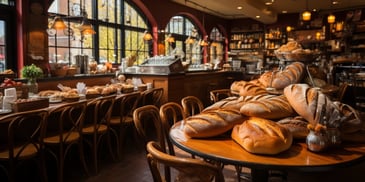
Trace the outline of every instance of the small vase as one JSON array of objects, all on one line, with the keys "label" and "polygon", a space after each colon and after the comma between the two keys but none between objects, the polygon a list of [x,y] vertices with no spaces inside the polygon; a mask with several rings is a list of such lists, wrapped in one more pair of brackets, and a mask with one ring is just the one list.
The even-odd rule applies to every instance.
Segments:
[{"label": "small vase", "polygon": [[36,81],[37,80],[29,79],[27,84],[29,91],[28,89],[29,94],[37,94],[38,92],[38,85]]},{"label": "small vase", "polygon": [[318,132],[313,131],[315,130],[310,130],[308,135],[307,136],[306,141],[308,150],[315,152],[319,152],[324,150],[327,148],[328,144],[328,135],[327,137],[326,133]]}]

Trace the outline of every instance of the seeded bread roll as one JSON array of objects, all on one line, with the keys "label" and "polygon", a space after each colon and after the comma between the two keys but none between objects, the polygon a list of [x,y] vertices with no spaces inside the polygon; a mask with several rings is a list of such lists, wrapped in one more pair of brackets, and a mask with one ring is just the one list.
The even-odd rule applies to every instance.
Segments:
[{"label": "seeded bread roll", "polygon": [[280,96],[273,95],[269,95],[271,96],[264,96],[267,98],[262,98],[258,100],[252,100],[245,103],[244,103],[240,109],[240,111],[243,115],[259,117],[267,119],[280,119],[286,117],[293,116],[295,113],[291,106],[284,95],[278,95]]},{"label": "seeded bread roll", "polygon": [[184,131],[187,136],[194,138],[203,138],[216,136],[224,133],[232,129],[234,125],[242,123],[246,117],[243,116],[237,111],[225,109],[217,109],[215,110],[210,110],[202,112],[196,115],[191,116],[187,118],[184,124]]},{"label": "seeded bread roll", "polygon": [[244,148],[246,150],[251,153],[260,154],[265,154],[274,155],[289,149],[292,144],[293,137],[290,131],[276,123],[272,121],[261,118],[254,117],[250,117],[249,119],[245,121],[241,124],[234,127],[231,134],[231,138]]}]

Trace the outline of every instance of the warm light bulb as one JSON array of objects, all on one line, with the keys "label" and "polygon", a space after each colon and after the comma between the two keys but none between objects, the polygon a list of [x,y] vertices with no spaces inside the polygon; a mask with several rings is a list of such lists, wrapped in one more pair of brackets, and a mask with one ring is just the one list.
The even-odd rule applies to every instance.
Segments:
[{"label": "warm light bulb", "polygon": [[302,20],[305,21],[309,21],[311,18],[311,12],[307,11],[304,11],[302,14]]},{"label": "warm light bulb", "polygon": [[332,14],[330,14],[327,18],[327,22],[331,24],[335,22],[335,18],[337,18]]},{"label": "warm light bulb", "polygon": [[287,26],[286,29],[287,32],[289,32],[293,29],[292,28],[291,26]]}]

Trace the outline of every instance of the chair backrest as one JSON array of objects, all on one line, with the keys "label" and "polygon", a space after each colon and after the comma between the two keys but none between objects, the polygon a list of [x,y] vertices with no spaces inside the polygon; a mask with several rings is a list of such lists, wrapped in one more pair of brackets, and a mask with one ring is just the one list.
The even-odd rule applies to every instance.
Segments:
[{"label": "chair backrest", "polygon": [[115,100],[116,95],[108,95],[110,96],[105,96],[96,98],[92,100],[88,101],[86,109],[85,121],[85,125],[93,125],[98,128],[99,124],[105,124],[109,126],[112,112],[112,108]]},{"label": "chair backrest", "polygon": [[198,114],[204,109],[204,105],[200,99],[194,96],[187,96],[183,98],[182,98],[181,102],[182,108],[183,106],[184,111],[187,115],[185,116],[190,116]]},{"label": "chair backrest", "polygon": [[158,107],[161,105],[161,100],[164,92],[163,88],[151,88],[153,89],[149,89],[141,93],[141,99],[140,106],[149,105],[154,105]]},{"label": "chair backrest", "polygon": [[180,172],[178,176],[180,181],[199,182],[205,181],[203,182],[213,181],[220,182],[224,182],[224,177],[222,173],[222,169],[218,166],[211,164],[200,159],[186,158],[179,157],[167,154],[166,154],[158,144],[158,143],[152,141],[147,144],[147,150],[148,152],[147,157],[149,165],[154,181],[155,182],[161,182],[171,180],[169,179],[163,179],[159,169],[159,164],[163,164],[166,166],[172,167]]},{"label": "chair backrest", "polygon": [[[156,106],[152,105],[146,105],[144,106],[138,107],[133,113],[133,120],[138,134],[144,142],[144,146],[151,140],[156,140],[161,143],[162,146],[165,147],[164,138],[163,128],[161,120],[159,113],[159,109]],[[152,123],[153,125],[154,128],[150,128]]]},{"label": "chair backrest", "polygon": [[211,90],[210,93],[210,98],[212,103],[218,102],[219,101],[223,99],[234,95],[232,94],[230,89],[218,89],[216,90]]},{"label": "chair backrest", "polygon": [[178,104],[174,102],[167,102],[160,107],[160,116],[162,124],[164,135],[165,142],[167,143],[169,154],[174,155],[175,155],[174,149],[172,144],[170,140],[169,139],[169,131],[172,125],[179,121],[184,120],[186,119],[186,115],[182,107]]},{"label": "chair backrest", "polygon": [[57,135],[59,135],[60,141],[66,141],[70,135],[74,132],[78,132],[80,133],[85,117],[86,105],[86,101],[76,101],[78,102],[74,102],[61,105],[49,111],[49,115],[48,119],[47,126],[46,136]]},{"label": "chair backrest", "polygon": [[27,153],[32,151],[40,152],[43,148],[43,139],[45,132],[46,121],[49,113],[45,110],[39,109],[41,110],[34,110],[10,114],[0,118],[0,152],[8,151],[9,155],[9,161],[12,162],[19,160],[26,153],[32,156],[35,155]]},{"label": "chair backrest", "polygon": [[120,116],[121,118],[121,122],[122,124],[123,117],[126,116],[133,116],[133,112],[136,108],[141,96],[141,93],[139,92],[131,92],[133,93],[128,93],[120,95],[115,98],[115,101],[113,107],[113,111],[112,115],[115,116]]}]

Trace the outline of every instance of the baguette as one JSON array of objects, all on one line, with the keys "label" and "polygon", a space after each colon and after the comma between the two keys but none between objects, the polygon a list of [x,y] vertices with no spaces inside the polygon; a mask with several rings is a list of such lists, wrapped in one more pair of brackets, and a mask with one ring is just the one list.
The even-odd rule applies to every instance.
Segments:
[{"label": "baguette", "polygon": [[268,93],[265,88],[261,87],[260,86],[250,82],[244,81],[236,81],[232,83],[230,88],[232,93],[237,94],[235,95],[246,96],[250,96],[259,95],[268,94]]},{"label": "baguette", "polygon": [[295,62],[285,67],[287,68],[285,68],[283,71],[280,71],[275,74],[275,76],[272,81],[272,87],[281,90],[279,89],[283,89],[287,86],[291,84],[299,83],[301,80],[304,74],[304,64],[300,62]]},{"label": "baguette", "polygon": [[223,109],[217,109],[215,110],[211,110],[202,112],[196,115],[191,116],[187,118],[184,124],[184,133],[188,136],[194,138],[202,138],[211,137],[223,134],[233,128],[234,125],[239,124],[243,122],[245,117],[238,112],[233,110]]},{"label": "baguette", "polygon": [[277,96],[273,95],[269,95],[271,96],[264,96],[260,98],[262,99],[247,101],[249,102],[244,103],[240,109],[241,114],[248,116],[252,116],[259,117],[267,119],[280,119],[286,117],[292,116],[296,113],[295,112],[289,103],[284,95]]}]

